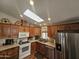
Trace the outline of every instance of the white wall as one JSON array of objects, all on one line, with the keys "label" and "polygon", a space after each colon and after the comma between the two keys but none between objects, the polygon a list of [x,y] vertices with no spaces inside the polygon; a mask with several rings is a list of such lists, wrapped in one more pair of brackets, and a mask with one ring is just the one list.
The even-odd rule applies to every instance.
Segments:
[{"label": "white wall", "polygon": [[5,13],[1,12],[0,13],[0,20],[2,18],[6,18],[10,20],[13,25],[17,20],[20,20],[18,19],[17,19]]}]

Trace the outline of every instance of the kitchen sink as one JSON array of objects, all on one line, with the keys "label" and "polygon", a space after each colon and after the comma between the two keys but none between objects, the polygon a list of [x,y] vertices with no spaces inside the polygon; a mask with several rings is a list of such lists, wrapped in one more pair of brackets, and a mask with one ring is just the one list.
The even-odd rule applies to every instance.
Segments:
[{"label": "kitchen sink", "polygon": [[46,43],[47,41],[48,43],[48,40],[42,39],[41,39],[38,41]]}]

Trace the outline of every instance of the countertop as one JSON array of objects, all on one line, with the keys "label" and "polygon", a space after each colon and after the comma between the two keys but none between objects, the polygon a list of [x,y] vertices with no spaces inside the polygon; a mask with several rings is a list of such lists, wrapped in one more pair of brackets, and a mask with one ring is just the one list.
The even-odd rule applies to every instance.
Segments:
[{"label": "countertop", "polygon": [[[40,42],[38,43],[44,44],[51,47],[55,48],[55,44],[50,42],[42,42],[38,40],[30,40],[29,42],[31,43],[36,42]],[[15,44],[11,45],[8,45],[0,46],[0,51],[6,50],[12,48],[19,46],[19,44]]]},{"label": "countertop", "polygon": [[0,46],[0,51],[2,51],[12,48],[19,46],[19,44],[15,44],[11,45],[8,45]]},{"label": "countertop", "polygon": [[55,48],[55,43],[47,42],[42,42],[38,40],[31,40],[28,42],[32,42],[30,43],[35,42],[40,42],[38,43],[44,44],[51,47]]}]

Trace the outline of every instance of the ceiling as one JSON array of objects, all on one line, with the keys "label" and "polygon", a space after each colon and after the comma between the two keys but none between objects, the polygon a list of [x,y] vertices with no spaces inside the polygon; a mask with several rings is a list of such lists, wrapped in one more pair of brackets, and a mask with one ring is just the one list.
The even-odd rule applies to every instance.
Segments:
[{"label": "ceiling", "polygon": [[[68,21],[70,19],[78,17],[77,18],[79,17],[79,0],[33,0],[34,2],[34,6],[31,6],[29,2],[31,0],[0,0],[0,11],[1,11],[10,15],[16,18],[20,18],[20,14],[22,14],[24,17],[25,20],[28,20],[26,21],[33,24],[36,22],[27,17],[23,15],[23,13],[26,9],[29,9],[35,13],[40,17],[45,20],[43,21],[45,22],[35,24],[37,25],[45,23],[49,24],[58,23],[65,21]],[[49,17],[50,15],[51,21],[46,20],[48,19],[48,15]],[[74,21],[76,20],[75,18]]]}]

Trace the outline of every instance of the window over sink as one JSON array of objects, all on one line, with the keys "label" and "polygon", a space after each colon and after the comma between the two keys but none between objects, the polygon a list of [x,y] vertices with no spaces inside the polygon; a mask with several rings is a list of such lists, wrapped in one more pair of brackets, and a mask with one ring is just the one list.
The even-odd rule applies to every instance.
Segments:
[{"label": "window over sink", "polygon": [[42,32],[41,37],[41,38],[46,39],[48,39],[48,33],[46,32]]}]

